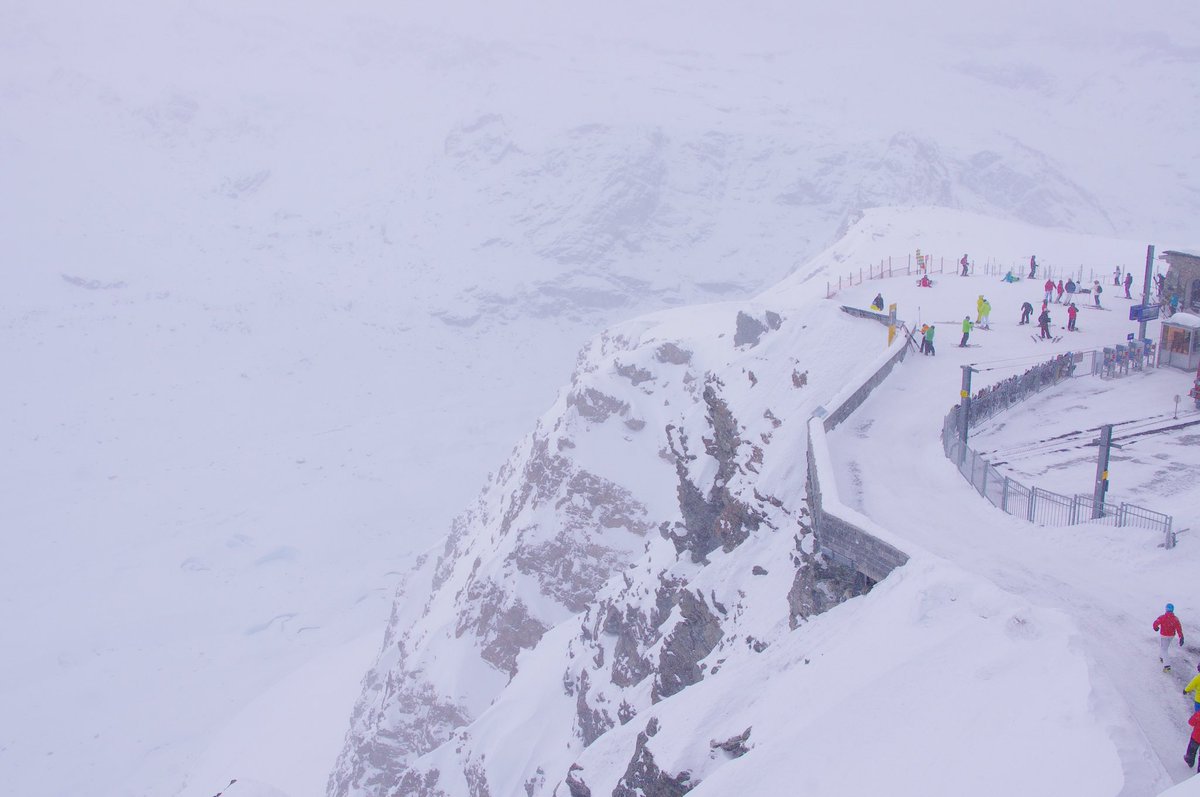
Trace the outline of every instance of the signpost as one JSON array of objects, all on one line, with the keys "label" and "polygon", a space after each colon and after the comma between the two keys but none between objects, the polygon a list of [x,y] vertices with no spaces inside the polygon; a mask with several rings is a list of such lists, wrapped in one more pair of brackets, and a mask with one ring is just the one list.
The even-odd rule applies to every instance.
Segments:
[{"label": "signpost", "polygon": [[1144,340],[1146,336],[1146,322],[1158,318],[1158,308],[1154,310],[1153,315],[1148,315],[1148,309],[1151,283],[1153,274],[1153,264],[1155,249],[1154,245],[1148,245],[1147,252],[1141,307],[1139,318],[1134,319],[1131,312],[1131,320],[1135,320],[1139,320],[1138,340]]},{"label": "signpost", "polygon": [[1139,328],[1139,332],[1144,338],[1145,330],[1144,324],[1148,321],[1159,319],[1161,309],[1159,305],[1131,305],[1129,312],[1129,320],[1141,322],[1142,326]]}]

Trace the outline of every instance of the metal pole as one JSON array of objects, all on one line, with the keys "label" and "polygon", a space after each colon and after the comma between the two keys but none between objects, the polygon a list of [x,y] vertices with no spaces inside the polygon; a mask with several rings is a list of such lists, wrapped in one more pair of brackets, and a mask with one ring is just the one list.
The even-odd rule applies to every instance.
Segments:
[{"label": "metal pole", "polygon": [[1100,428],[1099,449],[1095,485],[1094,489],[1092,519],[1098,519],[1103,517],[1104,498],[1108,485],[1109,466],[1113,426],[1109,423]]},{"label": "metal pole", "polygon": [[[1147,247],[1147,253],[1145,271],[1145,277],[1142,300],[1143,312],[1149,301],[1150,289],[1152,278],[1153,263],[1155,248],[1152,244]],[[1142,342],[1146,336],[1147,321],[1143,317],[1139,325],[1139,329],[1137,341],[1139,348],[1144,347]]]},{"label": "metal pole", "polygon": [[962,463],[967,447],[971,402],[971,375],[974,370],[970,365],[961,366],[963,371],[962,384],[960,394],[962,410],[960,436],[962,447],[960,454],[960,464]]}]

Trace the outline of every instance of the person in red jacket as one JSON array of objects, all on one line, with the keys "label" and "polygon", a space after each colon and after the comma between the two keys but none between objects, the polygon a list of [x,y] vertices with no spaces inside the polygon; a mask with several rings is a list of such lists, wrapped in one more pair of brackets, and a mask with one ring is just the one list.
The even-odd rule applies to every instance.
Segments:
[{"label": "person in red jacket", "polygon": [[1158,631],[1160,635],[1160,661],[1163,666],[1163,671],[1168,673],[1171,669],[1170,658],[1171,643],[1174,637],[1178,636],[1180,646],[1184,646],[1184,637],[1180,623],[1174,612],[1174,604],[1168,603],[1165,607],[1165,613],[1157,618],[1153,624],[1153,630]]},{"label": "person in red jacket", "polygon": [[1192,730],[1184,758],[1185,761],[1190,768],[1196,765],[1197,750],[1200,749],[1200,711],[1196,711],[1189,720],[1189,724]]}]

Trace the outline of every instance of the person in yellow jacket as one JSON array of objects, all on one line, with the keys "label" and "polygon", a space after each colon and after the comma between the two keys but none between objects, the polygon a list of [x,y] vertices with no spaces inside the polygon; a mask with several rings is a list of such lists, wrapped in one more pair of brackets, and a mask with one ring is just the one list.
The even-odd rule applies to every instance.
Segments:
[{"label": "person in yellow jacket", "polygon": [[976,326],[982,323],[984,307],[986,300],[982,294],[978,296],[977,303],[977,317],[975,322]]},{"label": "person in yellow jacket", "polygon": [[1187,684],[1183,691],[1184,696],[1192,692],[1194,703],[1194,711],[1200,712],[1200,665],[1197,665],[1198,674]]}]

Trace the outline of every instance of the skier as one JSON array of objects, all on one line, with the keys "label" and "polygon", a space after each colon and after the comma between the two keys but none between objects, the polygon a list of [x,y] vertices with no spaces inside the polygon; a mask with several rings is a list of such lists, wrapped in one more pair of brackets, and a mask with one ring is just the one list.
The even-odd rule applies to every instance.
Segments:
[{"label": "skier", "polygon": [[1068,331],[1078,331],[1076,327],[1076,320],[1078,312],[1076,305],[1072,302],[1067,306],[1068,320]]},{"label": "skier", "polygon": [[1025,325],[1030,323],[1031,315],[1033,311],[1033,306],[1026,300],[1021,307],[1021,318],[1018,325]]},{"label": "skier", "polygon": [[1056,303],[1061,303],[1063,300],[1063,295],[1065,290],[1065,286],[1063,281],[1061,277],[1056,286]]},{"label": "skier", "polygon": [[1156,274],[1154,277],[1154,281],[1156,292],[1156,296],[1161,300],[1164,292],[1165,278],[1162,274]]},{"label": "skier", "polygon": [[1036,256],[1031,255],[1030,262],[1030,270],[1028,278],[1033,280],[1036,276],[1036,271],[1037,267]]},{"label": "skier", "polygon": [[1094,280],[1093,295],[1095,307],[1100,308],[1100,296],[1102,292],[1102,287],[1098,280]]},{"label": "skier", "polygon": [[1065,286],[1065,290],[1068,295],[1068,302],[1072,299],[1077,290],[1077,286],[1072,278],[1068,278]]},{"label": "skier", "polygon": [[934,339],[935,328],[933,325],[929,325],[925,330],[923,342],[925,346],[927,355],[935,356]]},{"label": "skier", "polygon": [[1049,310],[1044,308],[1040,315],[1038,320],[1040,329],[1040,336],[1043,340],[1051,337],[1049,329],[1049,325],[1051,321]]},{"label": "skier", "polygon": [[930,326],[926,324],[922,324],[920,328],[919,333],[921,339],[920,348],[920,352],[923,354],[927,354],[926,333]]},{"label": "skier", "polygon": [[882,312],[884,305],[884,301],[881,295],[882,294],[878,292],[871,305],[871,309]]},{"label": "skier", "polygon": [[990,329],[990,316],[991,306],[989,301],[985,298],[980,309],[981,313],[980,318],[980,326],[985,329]]},{"label": "skier", "polygon": [[960,276],[968,276],[968,256],[965,252],[961,260],[960,259],[961,272]]},{"label": "skier", "polygon": [[1045,296],[1044,301],[1047,303],[1052,302],[1056,285],[1052,279],[1047,279],[1046,283],[1044,284]]},{"label": "skier", "polygon": [[[1193,694],[1194,712],[1200,712],[1200,674],[1197,674],[1187,685],[1183,691],[1184,696],[1190,693]],[[1197,672],[1200,673],[1200,665],[1197,665]]]},{"label": "skier", "polygon": [[982,294],[977,297],[977,317],[975,322],[976,326],[982,323],[983,307],[984,309],[985,299]]},{"label": "skier", "polygon": [[1130,293],[1133,280],[1132,274],[1127,272],[1124,280],[1125,298],[1130,299],[1132,298]]},{"label": "skier", "polygon": [[1171,669],[1170,658],[1170,644],[1174,637],[1178,636],[1180,648],[1184,645],[1184,637],[1180,623],[1174,612],[1174,604],[1168,603],[1165,607],[1165,613],[1157,618],[1153,624],[1153,630],[1158,631],[1160,635],[1160,661],[1163,666],[1163,671],[1168,673]]},{"label": "skier", "polygon": [[1114,271],[1114,275],[1113,284],[1116,287],[1120,287],[1121,283],[1121,267],[1117,266]]},{"label": "skier", "polygon": [[1196,711],[1188,721],[1192,729],[1191,736],[1185,754],[1184,759],[1189,768],[1196,766],[1196,756],[1198,748],[1200,748],[1200,711]]},{"label": "skier", "polygon": [[962,323],[962,332],[963,332],[959,347],[966,347],[970,333],[974,325],[970,320],[969,315],[966,315]]},{"label": "skier", "polygon": [[932,282],[927,274],[923,274],[916,284],[920,287],[925,287],[927,288],[932,286]]}]

